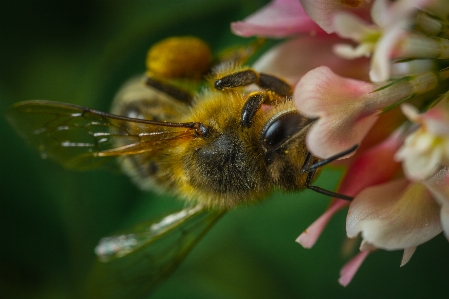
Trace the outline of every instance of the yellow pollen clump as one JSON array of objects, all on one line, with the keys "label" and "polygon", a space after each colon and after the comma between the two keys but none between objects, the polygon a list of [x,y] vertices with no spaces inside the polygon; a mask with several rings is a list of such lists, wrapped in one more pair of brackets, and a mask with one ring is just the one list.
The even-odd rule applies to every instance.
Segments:
[{"label": "yellow pollen clump", "polygon": [[182,37],[173,37],[167,38],[157,43],[150,48],[147,55],[146,65],[148,74],[169,78],[180,78],[184,77],[193,78],[200,78],[209,70],[212,56],[209,46],[203,41],[195,37],[186,36]]}]

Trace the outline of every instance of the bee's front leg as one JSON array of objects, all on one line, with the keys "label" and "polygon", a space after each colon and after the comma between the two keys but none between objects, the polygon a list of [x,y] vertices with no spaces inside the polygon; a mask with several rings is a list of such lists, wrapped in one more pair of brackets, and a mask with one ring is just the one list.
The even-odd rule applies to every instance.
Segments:
[{"label": "bee's front leg", "polygon": [[273,92],[280,96],[292,96],[292,86],[288,83],[282,79],[273,75],[263,73],[259,73],[252,69],[248,68],[243,70],[237,71],[219,78],[215,80],[214,87],[218,90],[222,90],[250,85],[251,84],[256,84],[262,88]]}]

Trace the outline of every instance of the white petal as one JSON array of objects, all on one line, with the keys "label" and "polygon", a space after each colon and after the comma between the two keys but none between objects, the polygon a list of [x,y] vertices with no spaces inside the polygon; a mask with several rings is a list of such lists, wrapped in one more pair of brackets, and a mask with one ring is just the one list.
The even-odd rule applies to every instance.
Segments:
[{"label": "white petal", "polygon": [[345,38],[349,38],[359,42],[363,40],[368,36],[376,33],[377,30],[372,28],[365,22],[356,16],[348,13],[339,13],[334,16],[334,24],[336,33],[341,37]]},{"label": "white petal", "polygon": [[[411,154],[407,155],[403,160],[403,166],[404,172],[407,178],[414,181],[422,181],[428,178],[434,174],[439,170],[439,164],[440,156],[437,151],[433,151],[429,154],[418,154],[410,149]],[[408,153],[403,151],[399,152],[404,156]]]},{"label": "white petal", "polygon": [[401,263],[401,267],[407,264],[411,258],[415,251],[417,247],[415,245],[414,247],[406,248],[405,247]]},{"label": "white petal", "polygon": [[443,206],[449,206],[449,169],[446,167],[439,171],[431,178],[424,182],[424,184],[432,193],[435,199]]},{"label": "white petal", "polygon": [[403,34],[402,23],[398,23],[384,31],[381,38],[377,42],[371,63],[371,68],[370,77],[373,82],[384,82],[390,78],[390,57],[397,44],[400,40],[400,38]]},{"label": "white petal", "polygon": [[363,43],[356,46],[358,47],[353,47],[352,45],[346,44],[338,44],[334,45],[333,49],[334,53],[343,58],[348,59],[352,59],[360,57],[368,57],[370,56],[373,49],[373,44]]},{"label": "white petal", "polygon": [[355,237],[358,233],[362,233],[363,239],[378,248],[390,250],[407,248],[416,246],[426,242],[441,232],[440,213],[438,204],[431,198],[430,194],[422,184],[416,183],[410,184],[404,179],[389,182],[365,189],[355,198],[351,204],[348,214],[347,221],[347,234],[350,238]]},{"label": "white petal", "polygon": [[371,19],[372,17],[374,23],[381,27],[382,27],[386,26],[387,22],[385,19],[386,16],[388,11],[388,7],[387,0],[375,0],[371,9]]},{"label": "white petal", "polygon": [[414,140],[413,145],[417,152],[424,154],[430,154],[430,150],[431,151],[434,144],[435,138],[436,137],[422,130],[421,130],[414,132],[415,137]]},{"label": "white petal", "polygon": [[390,5],[391,1],[385,0],[376,0],[373,5],[371,12],[371,16],[374,22],[378,25],[382,27],[386,27],[396,22],[406,20],[417,10],[416,6],[421,7],[425,6],[431,1],[427,0],[398,0],[391,4]]},{"label": "white petal", "polygon": [[416,122],[419,118],[419,110],[414,106],[410,104],[406,103],[405,103],[400,106],[400,107],[403,114],[410,120]]},{"label": "white petal", "polygon": [[359,250],[362,251],[373,251],[377,249],[376,247],[365,240],[362,240]]},{"label": "white petal", "polygon": [[449,205],[443,205],[441,209],[441,213],[440,218],[441,216],[441,221],[444,233],[447,239],[449,240]]}]

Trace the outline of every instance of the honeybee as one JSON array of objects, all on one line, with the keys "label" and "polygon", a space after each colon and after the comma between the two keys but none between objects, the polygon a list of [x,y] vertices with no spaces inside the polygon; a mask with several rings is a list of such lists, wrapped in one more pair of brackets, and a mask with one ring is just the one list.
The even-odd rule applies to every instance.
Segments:
[{"label": "honeybee", "polygon": [[[93,298],[139,298],[147,293],[176,268],[193,246],[225,212],[238,206],[256,203],[276,189],[288,192],[309,188],[327,195],[348,199],[349,197],[311,185],[320,166],[349,153],[352,149],[321,162],[308,152],[305,145],[305,135],[314,121],[299,114],[291,100],[292,88],[286,81],[273,75],[261,73],[240,65],[241,54],[227,60],[223,59],[207,76],[203,89],[193,95],[173,82],[185,75],[177,73],[164,78],[160,71],[149,70],[144,76],[130,80],[118,92],[109,113],[70,104],[46,101],[29,101],[17,103],[9,111],[7,117],[22,136],[41,151],[43,156],[51,158],[69,168],[82,169],[118,161],[121,168],[142,189],[174,194],[186,201],[186,209],[102,239],[95,250],[100,262],[95,266],[91,282]],[[187,69],[189,78],[202,77],[211,67],[204,67],[200,75],[194,73],[197,64]],[[203,62],[205,55],[200,55],[199,60]]]}]

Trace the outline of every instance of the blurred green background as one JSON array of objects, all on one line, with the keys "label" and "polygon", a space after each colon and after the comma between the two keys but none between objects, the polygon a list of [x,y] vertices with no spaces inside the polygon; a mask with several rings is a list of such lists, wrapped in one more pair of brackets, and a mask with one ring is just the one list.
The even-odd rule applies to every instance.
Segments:
[{"label": "blurred green background", "polygon": [[[107,111],[116,90],[128,78],[143,71],[146,50],[153,43],[167,36],[189,34],[204,38],[217,50],[244,41],[230,34],[229,22],[241,19],[267,1],[205,0],[152,0],[104,1],[84,0],[46,1],[2,0],[0,8],[0,111],[2,115],[9,105],[21,100],[40,99],[68,102]],[[336,215],[312,251],[305,250],[293,240],[322,213],[329,201],[326,197],[307,191],[299,194],[274,194],[261,204],[228,212],[194,249],[177,271],[153,293],[152,298],[345,298],[442,298],[448,295],[449,244],[442,235],[419,247],[409,264],[400,269],[401,253],[379,251],[369,256],[350,285],[344,289],[338,283],[339,271],[348,258],[342,255],[342,246],[345,239],[345,212]],[[1,136],[0,225],[0,298],[83,298],[84,283],[95,258],[93,249],[101,237],[151,217],[164,210],[182,206],[175,199],[139,191],[124,175],[100,171],[80,172],[69,171],[49,161],[43,160],[17,136],[2,116],[0,123]],[[316,184],[331,189],[337,185],[339,171],[328,170],[324,172]]]}]

